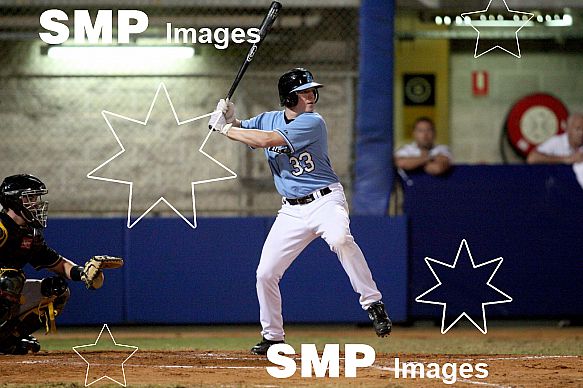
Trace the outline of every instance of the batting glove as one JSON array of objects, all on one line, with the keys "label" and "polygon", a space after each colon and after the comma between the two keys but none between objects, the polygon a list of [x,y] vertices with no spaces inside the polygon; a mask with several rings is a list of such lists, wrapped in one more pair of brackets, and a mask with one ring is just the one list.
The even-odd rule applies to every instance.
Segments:
[{"label": "batting glove", "polygon": [[215,111],[211,116],[208,123],[209,128],[226,136],[228,132],[232,125],[227,123],[224,114],[220,111]]},{"label": "batting glove", "polygon": [[228,99],[220,99],[216,110],[218,110],[222,111],[225,117],[226,123],[231,124],[236,120],[236,118],[235,105]]}]

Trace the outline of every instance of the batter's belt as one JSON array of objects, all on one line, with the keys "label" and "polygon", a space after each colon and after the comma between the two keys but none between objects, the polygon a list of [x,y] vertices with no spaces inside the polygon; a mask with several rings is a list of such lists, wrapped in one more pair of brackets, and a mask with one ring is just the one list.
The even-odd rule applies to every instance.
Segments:
[{"label": "batter's belt", "polygon": [[308,204],[319,198],[331,193],[332,191],[329,187],[325,187],[324,189],[318,190],[316,195],[312,194],[310,194],[304,197],[298,198],[284,198],[284,201],[290,204],[291,205],[303,205]]}]

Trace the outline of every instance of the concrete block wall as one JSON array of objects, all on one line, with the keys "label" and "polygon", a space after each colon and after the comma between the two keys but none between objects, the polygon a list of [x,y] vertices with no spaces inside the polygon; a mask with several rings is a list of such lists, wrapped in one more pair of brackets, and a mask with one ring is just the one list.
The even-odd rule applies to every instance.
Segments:
[{"label": "concrete block wall", "polygon": [[[472,52],[454,52],[451,56],[450,95],[450,141],[457,163],[501,163],[502,159],[499,148],[499,138],[507,115],[515,102],[527,95],[539,92],[548,93],[560,99],[570,111],[583,111],[583,72],[583,54],[565,53],[522,52],[522,58],[516,58],[498,50],[492,52],[475,59]],[[489,95],[484,97],[473,97],[472,92],[472,71],[485,71],[489,72],[490,90]],[[512,162],[523,163],[519,158],[512,158]]]},{"label": "concrete block wall", "polygon": [[[40,55],[40,44],[36,42],[0,42],[0,52],[13,53],[0,58],[0,177],[22,172],[32,173],[41,177],[50,189],[51,213],[84,215],[95,214],[124,215],[127,211],[129,186],[91,180],[85,175],[118,152],[119,147],[100,112],[106,110],[138,120],[144,120],[160,81],[165,83],[179,119],[184,120],[212,111],[218,99],[225,95],[236,72],[203,56],[195,56],[188,65],[181,62],[169,65],[156,64],[150,74],[141,69],[119,68],[94,64],[84,67],[74,63],[62,62]],[[197,212],[202,215],[272,215],[281,203],[271,180],[271,175],[263,153],[216,135],[212,137],[204,149],[238,174],[239,178],[223,182],[198,185],[196,189]],[[355,75],[350,72],[319,71],[315,68],[315,76],[324,84],[318,109],[328,123],[330,155],[334,167],[349,190],[352,159]],[[234,98],[239,118],[247,118],[268,110],[280,109],[277,89],[278,69],[268,71],[250,70],[241,83]],[[174,206],[186,212],[193,211],[189,184],[184,189],[169,195],[178,199]],[[204,118],[200,128],[192,133],[193,144],[201,145],[207,133]],[[140,182],[140,163],[137,159],[128,169],[136,172],[134,179],[145,185],[153,183]],[[162,203],[153,210],[160,214],[174,215],[170,208]],[[140,139],[144,147],[156,147],[155,139]],[[180,163],[181,159],[178,155],[175,162]]]}]

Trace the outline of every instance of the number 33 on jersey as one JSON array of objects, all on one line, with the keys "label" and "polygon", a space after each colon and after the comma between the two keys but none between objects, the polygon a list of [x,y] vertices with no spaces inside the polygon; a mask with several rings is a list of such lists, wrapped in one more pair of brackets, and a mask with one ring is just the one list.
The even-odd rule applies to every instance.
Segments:
[{"label": "number 33 on jersey", "polygon": [[309,173],[315,170],[315,165],[313,159],[312,161],[312,156],[307,152],[302,152],[298,157],[292,156],[288,159],[293,168],[291,172],[293,176],[301,176],[304,172]]},{"label": "number 33 on jersey", "polygon": [[306,112],[301,114],[291,121],[286,121],[283,110],[263,113],[253,118],[241,122],[242,128],[276,131],[284,138],[287,145],[270,149],[265,149],[265,154],[272,172],[276,188],[281,196],[288,198],[297,198],[302,197],[339,181],[333,170],[328,156],[327,129],[324,119],[317,113]]}]

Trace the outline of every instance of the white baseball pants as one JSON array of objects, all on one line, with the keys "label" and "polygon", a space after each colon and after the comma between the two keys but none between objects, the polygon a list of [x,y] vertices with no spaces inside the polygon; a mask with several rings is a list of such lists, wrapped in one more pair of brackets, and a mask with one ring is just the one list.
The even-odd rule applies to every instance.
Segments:
[{"label": "white baseball pants", "polygon": [[280,280],[287,269],[308,244],[318,237],[322,237],[336,254],[349,278],[354,291],[360,294],[359,302],[365,311],[373,302],[381,300],[382,296],[377,288],[363,254],[350,232],[348,210],[343,189],[340,182],[329,186],[332,192],[305,205],[291,205],[285,202],[281,208],[264,244],[259,265],[257,269],[257,291],[260,308],[260,319],[262,326],[262,336],[270,340],[284,340],[284,335],[281,298],[279,286]]}]

